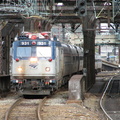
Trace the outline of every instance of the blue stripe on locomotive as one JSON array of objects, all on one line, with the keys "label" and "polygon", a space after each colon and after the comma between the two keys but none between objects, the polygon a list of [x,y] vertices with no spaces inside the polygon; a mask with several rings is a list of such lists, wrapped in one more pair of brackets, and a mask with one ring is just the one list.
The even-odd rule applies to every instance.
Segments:
[{"label": "blue stripe on locomotive", "polygon": [[[61,47],[61,43],[58,41],[43,40],[21,40],[13,42],[13,58],[16,59],[17,58],[16,54],[17,56],[17,47],[22,47],[22,46],[26,47],[30,46],[31,47],[32,46],[33,48],[31,49],[35,49],[35,47],[40,46],[51,46],[52,52],[52,59],[55,59],[56,53],[56,47]],[[33,41],[37,43],[39,43],[36,45],[32,45],[32,44]],[[30,57],[25,57],[23,58],[22,59],[22,60],[26,60]],[[32,57],[35,57],[35,55],[32,55]],[[40,43],[45,43],[43,44],[39,44]],[[22,44],[23,43],[25,44]]]}]

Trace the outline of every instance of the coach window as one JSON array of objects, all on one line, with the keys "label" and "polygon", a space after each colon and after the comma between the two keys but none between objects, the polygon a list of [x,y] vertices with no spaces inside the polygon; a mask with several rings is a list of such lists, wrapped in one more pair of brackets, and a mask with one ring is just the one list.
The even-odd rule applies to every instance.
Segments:
[{"label": "coach window", "polygon": [[51,57],[52,56],[51,47],[37,47],[36,50],[37,57]]}]

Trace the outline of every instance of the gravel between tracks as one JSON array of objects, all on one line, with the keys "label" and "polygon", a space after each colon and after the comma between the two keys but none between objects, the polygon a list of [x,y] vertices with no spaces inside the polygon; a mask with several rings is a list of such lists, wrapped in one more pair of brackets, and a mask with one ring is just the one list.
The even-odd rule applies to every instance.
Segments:
[{"label": "gravel between tracks", "polygon": [[10,93],[7,97],[3,98],[0,99],[0,120],[4,120],[5,114],[6,112],[12,104],[16,101],[16,97],[17,95],[13,93],[11,95]]},{"label": "gravel between tracks", "polygon": [[103,114],[99,106],[99,97],[96,96],[89,93],[88,92],[85,96],[85,100],[83,101],[69,101],[68,98],[68,91],[64,91],[66,92],[60,92],[52,97],[53,98],[49,98],[45,104],[42,110],[42,112],[43,120],[107,120]]},{"label": "gravel between tracks", "polygon": [[[59,92],[51,97],[47,99],[44,106],[43,107],[42,112],[43,120],[107,120],[104,115],[100,108],[99,103],[100,97],[98,96],[96,96],[90,93],[86,93],[85,96],[85,100],[83,101],[69,101],[68,98],[68,91],[61,91],[63,92]],[[11,94],[4,98],[1,98],[0,101],[0,120],[4,120],[4,116],[7,109],[16,101],[17,97],[17,95],[15,94]]]}]

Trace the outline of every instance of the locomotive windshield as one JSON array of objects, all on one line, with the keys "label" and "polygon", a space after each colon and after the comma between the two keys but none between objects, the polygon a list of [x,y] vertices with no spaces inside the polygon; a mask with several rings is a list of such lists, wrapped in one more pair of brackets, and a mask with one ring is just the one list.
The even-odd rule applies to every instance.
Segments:
[{"label": "locomotive windshield", "polygon": [[51,52],[51,47],[37,47],[36,49],[36,53],[37,57],[51,57],[52,53]]},{"label": "locomotive windshield", "polygon": [[31,57],[32,56],[41,57],[45,58],[43,57],[47,58],[45,57],[51,58],[52,56],[52,51],[51,47],[46,46],[45,48],[45,46],[41,47],[42,46],[33,47],[29,46],[31,47],[26,46],[28,47],[17,47],[16,56],[17,57],[22,57],[20,58],[25,57]]},{"label": "locomotive windshield", "polygon": [[31,47],[17,47],[17,57],[30,57],[31,55]]}]

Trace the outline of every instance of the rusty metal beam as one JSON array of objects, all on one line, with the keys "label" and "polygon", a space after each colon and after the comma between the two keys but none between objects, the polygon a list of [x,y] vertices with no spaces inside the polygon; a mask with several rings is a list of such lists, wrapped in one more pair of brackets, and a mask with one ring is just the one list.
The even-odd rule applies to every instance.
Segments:
[{"label": "rusty metal beam", "polygon": [[[62,9],[63,13],[65,11],[73,11],[73,13],[76,6],[63,6],[61,7],[56,7],[55,12],[56,14],[56,12],[60,12]],[[106,10],[108,9],[108,6],[100,5],[101,6],[97,6],[99,5],[95,6],[96,11],[98,11],[102,9],[103,7],[105,11]],[[94,10],[94,7],[92,6],[87,6],[87,10],[91,10],[89,11]],[[112,10],[112,6],[109,6],[110,10]],[[49,13],[49,10],[48,11]]]},{"label": "rusty metal beam", "polygon": [[[52,15],[53,17],[51,18],[55,19],[56,23],[75,23],[75,20],[77,24],[78,23],[81,23],[81,20],[78,18],[76,19],[77,15],[78,14],[74,13],[74,10],[76,6],[76,4],[67,4],[67,5],[62,6],[60,7],[55,5],[54,7],[54,11],[53,9],[52,11],[53,7],[50,8],[52,8],[51,10],[47,9],[44,12],[48,13],[48,15],[43,17],[47,17],[46,18]],[[115,22],[120,23],[119,17],[120,17],[119,13],[117,16],[116,15],[114,21],[112,21],[112,9],[113,11],[112,5],[112,0],[95,0],[93,1],[95,5],[95,7],[93,7],[91,3],[92,3],[91,0],[87,0],[88,3],[87,8],[88,12],[91,11],[91,13],[94,9],[97,15],[100,13],[100,16],[99,16],[101,20],[102,21],[106,23]],[[25,15],[17,13],[8,13],[1,11],[0,18],[0,19],[7,20],[11,22],[21,23],[25,21],[23,20],[25,16]],[[66,2],[74,2],[76,3],[76,0],[61,0],[61,1]],[[105,5],[105,3],[111,3],[110,5]],[[40,8],[42,5],[43,4],[39,4]],[[39,12],[41,15],[41,10]],[[37,1],[41,2],[40,0]],[[102,13],[101,11],[102,9]],[[60,16],[61,14],[61,18]],[[65,17],[66,15],[66,19]],[[59,0],[58,1],[60,2]]]},{"label": "rusty metal beam", "polygon": [[15,23],[13,24],[14,23],[9,23],[2,29],[1,33],[2,31],[2,37],[6,37],[9,33],[10,34],[13,29],[15,25]]}]

